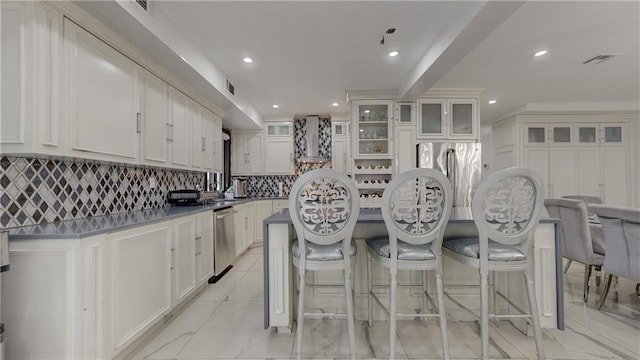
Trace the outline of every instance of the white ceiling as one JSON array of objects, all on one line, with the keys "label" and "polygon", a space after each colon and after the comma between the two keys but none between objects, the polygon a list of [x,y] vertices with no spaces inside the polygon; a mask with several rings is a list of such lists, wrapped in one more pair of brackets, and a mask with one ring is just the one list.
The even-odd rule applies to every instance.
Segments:
[{"label": "white ceiling", "polygon": [[[261,118],[266,120],[288,118],[297,115],[329,113],[340,116],[349,113],[346,93],[355,90],[390,90],[402,100],[412,100],[430,88],[468,88],[485,89],[480,103],[482,122],[490,121],[528,104],[537,103],[575,109],[584,103],[589,110],[606,103],[609,108],[637,107],[640,97],[640,1],[536,1],[524,2],[502,1],[303,1],[161,1],[153,2],[155,22],[168,21],[173,30],[202,53],[217,69],[235,84],[237,98],[251,104]],[[116,10],[89,2],[82,6],[102,21],[115,24]],[[250,128],[251,115],[232,119],[242,106],[236,106],[223,123],[231,129]],[[601,64],[581,65],[583,60],[602,53],[616,53],[621,55]],[[396,28],[395,34],[385,35],[385,45],[379,43],[385,29]],[[540,49],[549,50],[546,56],[534,59],[533,54]],[[392,49],[401,53],[393,59],[386,55]],[[248,55],[255,61],[248,65],[241,60]],[[137,42],[149,44],[148,40],[138,37]],[[487,105],[489,99],[497,99],[497,104]],[[207,82],[201,81],[195,88],[203,88]],[[136,43],[136,35],[128,34],[131,41]],[[224,93],[225,89],[215,85],[217,91]],[[123,25],[118,25],[122,33],[127,31]],[[330,106],[334,101],[340,104],[337,108]]]}]

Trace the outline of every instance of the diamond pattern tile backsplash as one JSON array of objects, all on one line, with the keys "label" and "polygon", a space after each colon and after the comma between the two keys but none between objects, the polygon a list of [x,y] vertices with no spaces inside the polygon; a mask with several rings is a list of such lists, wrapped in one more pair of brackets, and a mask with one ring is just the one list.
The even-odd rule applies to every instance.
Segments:
[{"label": "diamond pattern tile backsplash", "polygon": [[[166,192],[176,189],[203,187],[205,180],[203,172],[136,167],[120,165],[108,165],[102,163],[15,157],[0,157],[0,228],[9,228],[62,220],[66,220],[161,207],[166,206]],[[148,180],[151,176],[156,178],[156,188],[150,189]]]}]

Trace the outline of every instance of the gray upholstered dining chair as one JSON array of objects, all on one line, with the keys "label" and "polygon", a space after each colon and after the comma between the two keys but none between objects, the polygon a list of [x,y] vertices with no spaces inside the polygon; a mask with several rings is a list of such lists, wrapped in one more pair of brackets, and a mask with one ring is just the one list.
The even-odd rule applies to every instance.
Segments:
[{"label": "gray upholstered dining chair", "polygon": [[611,285],[612,276],[618,276],[640,282],[640,209],[636,208],[600,205],[595,204],[588,207],[597,215],[600,221],[607,250],[604,261],[603,269],[608,273],[606,282],[600,298],[597,304],[598,310],[603,306]]},{"label": "gray upholstered dining chair", "polygon": [[[494,173],[481,182],[472,198],[472,213],[479,235],[479,237],[447,238],[442,242],[445,254],[462,263],[479,269],[480,279],[481,315],[481,339],[482,359],[488,359],[489,341],[489,318],[530,318],[532,322],[538,359],[545,359],[542,341],[542,335],[534,284],[533,239],[543,205],[544,188],[541,176],[533,170],[526,168],[507,168]],[[523,272],[530,314],[489,314],[488,273],[497,271],[516,272]]]},{"label": "gray upholstered dining chair", "polygon": [[[289,211],[298,237],[292,246],[293,263],[298,269],[299,294],[298,299],[297,332],[297,359],[302,357],[303,332],[304,318],[313,314],[304,312],[305,275],[306,270],[319,271],[330,271],[343,270],[346,301],[348,332],[351,358],[355,360],[355,340],[351,259],[356,255],[356,245],[351,237],[360,211],[359,192],[354,182],[344,174],[331,169],[318,169],[306,173],[299,177],[293,185],[289,196]],[[323,316],[332,315],[323,312]]]},{"label": "gray upholstered dining chair", "polygon": [[[574,260],[585,265],[583,293],[583,302],[588,301],[590,279],[593,267],[601,267],[604,262],[605,255],[603,246],[598,244],[602,244],[601,231],[591,231],[588,219],[588,212],[584,201],[567,198],[550,198],[543,200],[549,216],[561,219],[562,247],[562,256],[570,260]],[[600,227],[600,225],[591,225],[596,226]]]},{"label": "gray upholstered dining chair", "polygon": [[[396,321],[398,316],[418,317],[439,316],[444,360],[449,358],[446,316],[444,305],[442,250],[441,246],[445,229],[452,211],[453,195],[449,180],[439,170],[420,168],[404,172],[395,178],[385,189],[382,200],[381,210],[387,230],[388,236],[367,239],[368,322],[371,327],[373,315],[373,299],[382,306],[389,316],[389,358],[393,359],[395,355]],[[422,271],[422,313],[401,314],[396,311],[397,297],[397,278],[398,270]],[[388,269],[390,275],[389,294],[389,307],[387,308],[374,292],[373,275],[373,260],[378,264]],[[427,270],[435,271],[436,281],[438,314],[427,314]]]},{"label": "gray upholstered dining chair", "polygon": [[[580,200],[584,202],[587,207],[588,216],[589,222],[597,222],[597,217],[592,212],[588,210],[588,206],[592,204],[602,204],[603,202],[601,198],[596,196],[584,195],[566,195],[561,197],[564,198],[577,200]],[[591,227],[592,233],[597,233],[595,237],[596,238],[592,237],[594,241],[594,245],[597,250],[602,249],[602,251],[597,252],[604,254],[604,243],[602,239],[602,233],[599,227]],[[567,272],[572,262],[569,258],[564,268],[564,273]],[[596,282],[599,286],[599,274],[596,278]]]}]

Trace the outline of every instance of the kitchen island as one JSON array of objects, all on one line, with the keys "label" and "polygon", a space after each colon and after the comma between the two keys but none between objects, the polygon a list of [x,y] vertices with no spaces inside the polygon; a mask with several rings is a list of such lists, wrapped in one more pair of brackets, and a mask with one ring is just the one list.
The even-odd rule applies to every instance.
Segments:
[{"label": "kitchen island", "polygon": [[[290,247],[296,235],[288,209],[284,209],[263,220],[264,240],[264,328],[274,327],[283,332],[290,331],[293,319],[294,287],[295,269],[292,264]],[[564,329],[562,262],[560,243],[559,219],[542,218],[535,232],[534,247],[536,291],[542,327]],[[366,246],[363,239],[373,236],[386,235],[386,230],[380,209],[372,208],[362,208],[353,234],[358,249],[354,267],[355,313],[356,319],[362,320],[366,319]],[[471,287],[479,284],[478,270],[462,265],[444,256],[444,273],[445,291],[463,291],[479,293],[479,289]],[[338,312],[344,312],[344,297],[340,289],[332,290],[323,287],[313,290],[312,296],[307,296],[306,308],[327,309]],[[520,273],[497,274],[497,288],[521,308],[527,309],[526,292]],[[477,231],[469,207],[454,207],[453,211],[445,232],[445,236],[477,236]],[[420,297],[408,290],[399,290],[399,304],[409,309],[420,308]],[[322,274],[315,272],[307,272],[314,279],[310,282],[319,285],[340,284],[340,273]],[[401,273],[399,277],[399,284],[419,284],[419,276]],[[384,284],[387,277],[383,269],[374,269],[374,280],[376,284]],[[500,300],[497,305],[500,311],[514,312],[510,305]],[[528,329],[526,322],[513,319],[514,325],[526,333]],[[384,319],[382,312],[376,312],[373,319]]]}]

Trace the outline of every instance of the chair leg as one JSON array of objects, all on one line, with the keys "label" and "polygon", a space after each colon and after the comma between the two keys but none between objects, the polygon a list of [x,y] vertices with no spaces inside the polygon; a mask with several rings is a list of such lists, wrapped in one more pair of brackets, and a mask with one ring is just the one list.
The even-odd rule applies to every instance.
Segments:
[{"label": "chair leg", "polygon": [[570,265],[571,265],[572,261],[571,259],[568,259],[567,265],[566,263],[564,270],[564,273],[567,273],[568,270]]},{"label": "chair leg", "polygon": [[352,274],[349,268],[344,270],[345,278],[345,293],[346,297],[347,317],[348,334],[349,338],[351,359],[356,359],[355,344],[354,314],[354,308],[352,286]]},{"label": "chair leg", "polygon": [[373,300],[372,296],[373,288],[373,271],[372,258],[371,254],[367,250],[367,291],[368,289],[367,296],[367,304],[368,322],[368,326],[371,327],[373,320]]},{"label": "chair leg", "polygon": [[443,354],[443,359],[448,359],[450,358],[448,342],[447,324],[445,308],[443,284],[442,275],[442,271],[437,271],[436,274],[437,299],[439,315],[441,334],[442,338]]},{"label": "chair leg", "polygon": [[598,301],[596,306],[598,310],[600,310],[604,303],[609,292],[612,281],[613,275],[611,274],[607,274],[607,280],[606,280],[604,289],[602,291],[600,299]]},{"label": "chair leg", "polygon": [[390,281],[390,299],[389,314],[390,318],[389,325],[390,328],[389,333],[389,359],[395,359],[396,321],[397,313],[396,306],[397,278],[397,274],[392,273]]},{"label": "chair leg", "polygon": [[583,300],[585,303],[588,302],[589,288],[590,288],[589,284],[592,268],[592,266],[590,265],[585,264],[584,284],[583,295]]},{"label": "chair leg", "polygon": [[[496,275],[496,271],[491,271],[491,281],[492,297],[491,302],[493,309],[493,314],[498,314],[497,295]],[[494,324],[497,328],[499,325],[499,320],[496,316],[494,319]]]},{"label": "chair leg", "polygon": [[[428,293],[428,283],[427,272],[426,270],[421,272],[422,282],[422,314],[425,315],[429,313],[427,293]],[[424,319],[424,326],[428,328],[428,317],[425,316],[423,319]]]},{"label": "chair leg", "polygon": [[525,284],[527,288],[527,296],[530,310],[534,333],[534,337],[535,341],[538,359],[545,359],[545,356],[542,341],[542,333],[541,328],[538,308],[535,293],[535,289],[533,276],[530,271],[532,267],[530,265],[528,270],[524,272]]},{"label": "chair leg", "polygon": [[305,283],[305,269],[300,269],[298,274],[299,278],[298,297],[298,306],[297,329],[297,359],[300,360],[302,357],[302,350],[304,315],[304,305]]},{"label": "chair leg", "polygon": [[481,306],[481,354],[483,360],[488,360],[489,338],[489,331],[488,326],[489,316],[488,312],[489,308],[488,303],[488,274],[482,274],[481,272],[480,277]]}]

